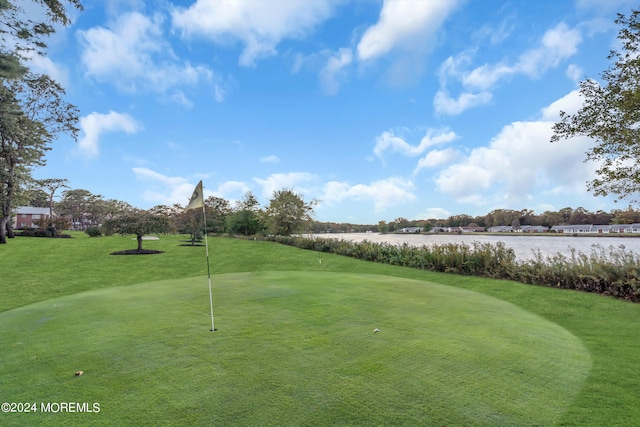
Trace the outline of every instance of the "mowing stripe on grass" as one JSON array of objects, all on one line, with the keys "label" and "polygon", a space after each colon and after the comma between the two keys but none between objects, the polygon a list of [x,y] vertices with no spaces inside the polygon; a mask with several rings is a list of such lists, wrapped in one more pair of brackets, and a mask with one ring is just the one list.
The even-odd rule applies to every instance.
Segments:
[{"label": "mowing stripe on grass", "polygon": [[[4,414],[2,424],[65,424],[160,425],[228,424],[259,425],[385,425],[389,424],[482,425],[548,425],[558,421],[579,391],[591,367],[591,357],[577,338],[559,326],[510,303],[464,289],[405,278],[363,274],[312,272],[260,272],[214,275],[214,302],[218,332],[210,333],[207,278],[189,278],[98,290],[49,300],[0,313],[0,353],[4,356],[0,389],[10,400],[100,402],[100,414]],[[77,369],[86,372],[79,378],[72,375]]]}]

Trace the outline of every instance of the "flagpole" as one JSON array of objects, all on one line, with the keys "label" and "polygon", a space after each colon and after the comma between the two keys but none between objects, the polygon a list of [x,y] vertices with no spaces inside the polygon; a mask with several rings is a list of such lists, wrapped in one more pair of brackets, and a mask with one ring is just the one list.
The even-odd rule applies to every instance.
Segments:
[{"label": "flagpole", "polygon": [[206,259],[207,263],[208,283],[210,304],[211,324],[211,332],[215,332],[214,321],[214,316],[212,298],[212,289],[210,268],[209,257],[209,253],[207,233],[206,220],[205,204],[203,203],[202,209],[203,213],[204,231],[205,237]]}]

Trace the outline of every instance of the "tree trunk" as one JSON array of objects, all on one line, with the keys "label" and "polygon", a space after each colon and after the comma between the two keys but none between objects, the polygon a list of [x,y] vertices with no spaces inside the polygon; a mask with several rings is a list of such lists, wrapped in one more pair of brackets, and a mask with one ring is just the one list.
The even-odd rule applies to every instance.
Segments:
[{"label": "tree trunk", "polygon": [[8,239],[9,238],[15,238],[15,236],[13,228],[11,221],[8,221],[6,225],[6,230]]},{"label": "tree trunk", "polygon": [[3,217],[1,218],[0,219],[0,244],[5,244],[7,243],[6,236],[6,230],[9,219],[9,217]]},{"label": "tree trunk", "polygon": [[138,246],[137,250],[140,251],[142,250],[142,235],[137,235],[137,240]]}]

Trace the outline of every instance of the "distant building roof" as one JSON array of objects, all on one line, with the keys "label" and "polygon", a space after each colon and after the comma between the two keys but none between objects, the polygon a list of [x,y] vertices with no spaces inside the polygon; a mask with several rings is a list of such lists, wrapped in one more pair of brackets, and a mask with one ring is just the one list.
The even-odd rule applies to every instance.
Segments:
[{"label": "distant building roof", "polygon": [[24,207],[19,207],[13,212],[16,214],[26,214],[45,215],[49,215],[51,209],[47,208],[40,207],[22,206]]}]

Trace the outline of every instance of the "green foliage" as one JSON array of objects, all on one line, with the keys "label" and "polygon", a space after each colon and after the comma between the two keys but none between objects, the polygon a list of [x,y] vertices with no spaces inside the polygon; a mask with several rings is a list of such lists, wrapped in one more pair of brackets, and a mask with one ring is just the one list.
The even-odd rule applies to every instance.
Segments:
[{"label": "green foliage", "polygon": [[[46,46],[42,39],[55,31],[51,24],[58,23],[66,25],[70,22],[64,3],[57,0],[35,0],[31,3],[44,7],[46,19],[40,22],[24,17],[38,15],[38,13],[26,13],[16,1],[2,0],[0,4],[0,220],[0,244],[6,243],[6,230],[12,209],[20,203],[27,183],[31,178],[31,168],[43,164],[44,152],[49,149],[49,144],[61,133],[67,133],[75,137],[78,131],[75,125],[78,120],[78,112],[76,108],[62,100],[64,89],[48,76],[31,74],[25,64],[26,60],[34,54],[43,54]],[[78,9],[83,9],[79,0],[68,0],[67,3]]]},{"label": "green foliage", "polygon": [[0,84],[0,223],[0,243],[6,243],[5,229],[20,190],[30,179],[31,168],[44,164],[44,155],[50,148],[50,144],[60,133],[67,133],[75,137],[77,133],[78,111],[76,107],[63,101],[64,89],[49,77],[29,74],[19,80],[5,81]]},{"label": "green foliage", "polygon": [[[33,55],[33,53],[43,55],[46,47],[44,37],[48,36],[55,31],[51,24],[59,23],[65,26],[71,22],[63,1],[57,0],[35,0],[31,2],[44,8],[46,19],[40,23],[29,19],[25,19],[25,16],[33,16],[33,9],[26,13],[20,6],[24,3],[14,0],[1,0],[0,5],[0,36],[0,79],[12,79],[21,78],[29,69],[23,64],[27,58]],[[81,0],[66,0],[70,5],[78,10],[82,10]]]},{"label": "green foliage", "polygon": [[228,201],[222,198],[211,196],[204,200],[205,205],[207,232],[218,233],[224,233],[225,229],[225,217],[231,213],[231,208]]},{"label": "green foliage", "polygon": [[160,215],[155,215],[147,211],[140,210],[135,212],[126,213],[106,221],[103,225],[106,235],[110,235],[114,233],[118,233],[122,235],[128,235],[132,234],[136,235],[138,245],[137,250],[142,252],[142,238],[145,234],[160,233],[169,233],[172,229],[172,223],[168,217]]},{"label": "green foliage", "polygon": [[311,221],[314,206],[317,202],[306,203],[300,194],[298,194],[291,189],[285,188],[280,190],[275,191],[265,212],[266,222],[269,234],[285,236],[302,232],[305,225]]},{"label": "green foliage", "polygon": [[85,230],[85,234],[86,234],[90,237],[98,237],[102,235],[102,231],[100,227],[89,227]]},{"label": "green foliage", "polygon": [[245,194],[243,198],[237,205],[233,211],[225,217],[225,228],[228,233],[248,236],[261,234],[265,231],[265,226],[262,220],[262,212],[259,208],[259,203],[253,194],[250,191]]},{"label": "green foliage", "polygon": [[501,242],[497,244],[474,242],[470,245],[462,243],[451,243],[417,247],[406,244],[398,245],[365,241],[357,242],[333,239],[311,239],[300,237],[275,236],[267,238],[279,243],[322,252],[328,252],[364,260],[432,271],[514,280],[530,284],[578,290],[586,292],[598,293],[640,303],[640,257],[622,247],[605,249],[595,245],[591,254],[573,253],[571,257],[566,257],[560,254],[544,257],[538,251],[533,261],[516,262],[515,253]]},{"label": "green foliage", "polygon": [[55,229],[51,227],[47,228],[30,228],[21,230],[17,235],[23,237],[35,237],[58,238],[71,238],[72,236],[68,234],[64,234],[60,233]]},{"label": "green foliage", "polygon": [[589,188],[594,194],[605,196],[611,193],[620,199],[632,197],[640,191],[640,164],[637,159],[640,148],[640,77],[640,10],[633,10],[629,17],[619,13],[615,22],[621,27],[618,34],[621,47],[620,51],[612,50],[607,59],[614,61],[602,75],[603,85],[591,79],[580,82],[580,93],[584,100],[584,104],[576,114],[561,112],[560,121],[554,125],[552,141],[579,136],[586,136],[597,141],[596,145],[587,151],[587,160],[596,162],[598,166],[597,173],[598,177],[589,183]]},{"label": "green foliage", "polygon": [[176,225],[176,229],[180,234],[189,234],[192,245],[203,235],[204,227],[202,209],[192,209],[185,212],[184,211],[177,215],[175,219]]}]

